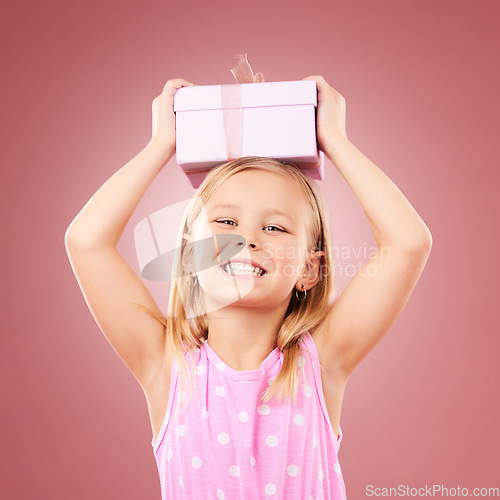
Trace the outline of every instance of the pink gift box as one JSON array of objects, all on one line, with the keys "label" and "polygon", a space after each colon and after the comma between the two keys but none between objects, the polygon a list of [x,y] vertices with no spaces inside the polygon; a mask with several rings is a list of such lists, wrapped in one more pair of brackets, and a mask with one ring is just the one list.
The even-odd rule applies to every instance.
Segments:
[{"label": "pink gift box", "polygon": [[234,158],[245,156],[262,156],[292,163],[313,179],[324,179],[324,154],[318,150],[316,135],[316,117],[317,95],[316,82],[311,80],[252,83],[185,87],[178,89],[174,96],[174,109],[176,116],[176,160],[187,176],[193,188],[198,188],[210,169]]}]

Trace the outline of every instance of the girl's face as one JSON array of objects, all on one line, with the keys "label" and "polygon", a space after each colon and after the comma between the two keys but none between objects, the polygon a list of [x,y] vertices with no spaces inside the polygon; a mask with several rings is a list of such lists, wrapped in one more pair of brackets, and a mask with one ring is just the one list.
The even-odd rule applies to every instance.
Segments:
[{"label": "girl's face", "polygon": [[[205,293],[207,313],[230,305],[265,308],[274,308],[289,302],[291,294],[303,271],[308,255],[308,242],[307,226],[310,210],[303,195],[293,179],[271,172],[258,169],[250,169],[235,174],[225,181],[205,206],[193,226],[192,236],[195,241],[206,241],[210,237],[219,242],[225,237],[216,239],[216,235],[233,235],[224,240],[235,249],[220,248],[220,244],[195,246],[194,260],[199,281]],[[207,261],[214,264],[207,268]],[[221,260],[220,253],[226,257]]]}]

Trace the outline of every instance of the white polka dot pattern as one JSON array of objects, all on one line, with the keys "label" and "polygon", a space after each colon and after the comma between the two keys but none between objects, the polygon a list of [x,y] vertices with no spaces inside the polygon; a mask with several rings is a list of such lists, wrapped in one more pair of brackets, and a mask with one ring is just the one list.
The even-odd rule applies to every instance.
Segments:
[{"label": "white polka dot pattern", "polygon": [[264,404],[258,407],[258,412],[262,415],[266,415],[270,413],[270,408],[269,406]]},{"label": "white polka dot pattern", "polygon": [[268,495],[275,495],[277,490],[275,484],[270,483],[265,486],[265,493]]},{"label": "white polka dot pattern", "polygon": [[230,439],[228,434],[226,433],[219,433],[217,437],[218,442],[222,444],[226,444],[229,443]]},{"label": "white polka dot pattern", "polygon": [[295,424],[299,426],[302,426],[304,423],[304,416],[300,414],[296,414],[293,419]]},{"label": "white polka dot pattern", "polygon": [[224,386],[217,386],[215,389],[215,393],[219,396],[224,397],[226,395],[225,388]]},{"label": "white polka dot pattern", "polygon": [[240,469],[239,466],[235,465],[233,465],[229,468],[229,472],[231,476],[235,477],[239,477],[240,473]]},{"label": "white polka dot pattern", "polygon": [[265,441],[268,446],[273,447],[277,446],[278,442],[278,438],[275,436],[271,435],[266,437]]},{"label": "white polka dot pattern", "polygon": [[259,370],[241,371],[234,370],[220,359],[206,342],[195,352],[196,370],[196,389],[187,409],[177,415],[173,411],[177,404],[186,401],[189,387],[172,391],[178,383],[176,364],[172,366],[171,393],[175,395],[168,405],[164,422],[159,435],[152,443],[159,472],[163,500],[199,497],[201,484],[205,498],[253,500],[257,498],[291,498],[345,500],[345,489],[337,453],[342,437],[341,430],[338,442],[331,428],[322,397],[321,380],[317,355],[312,337],[306,332],[301,343],[310,352],[304,351],[297,359],[300,370],[298,380],[297,404],[293,405],[290,401],[261,401],[261,394],[277,380],[283,359],[283,353],[276,348],[264,361]]}]

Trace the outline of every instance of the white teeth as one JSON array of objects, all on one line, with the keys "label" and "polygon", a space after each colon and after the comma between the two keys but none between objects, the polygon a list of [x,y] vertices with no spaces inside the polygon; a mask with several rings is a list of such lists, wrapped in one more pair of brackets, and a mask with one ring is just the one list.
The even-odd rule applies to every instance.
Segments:
[{"label": "white teeth", "polygon": [[229,264],[224,264],[223,267],[224,271],[229,274],[252,274],[255,276],[260,276],[264,274],[264,271],[258,267],[253,266],[249,264],[237,263],[233,263]]}]

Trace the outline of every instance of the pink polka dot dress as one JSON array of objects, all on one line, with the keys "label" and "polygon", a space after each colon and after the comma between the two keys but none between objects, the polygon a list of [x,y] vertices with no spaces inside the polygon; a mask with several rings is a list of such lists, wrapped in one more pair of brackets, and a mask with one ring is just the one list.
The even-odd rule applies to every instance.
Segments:
[{"label": "pink polka dot dress", "polygon": [[250,500],[263,499],[337,500],[346,499],[345,487],[337,455],[342,437],[341,428],[337,439],[331,425],[323,395],[317,350],[311,334],[307,332],[301,336],[299,360],[299,387],[296,406],[289,400],[260,404],[260,395],[276,378],[282,366],[283,354],[277,347],[268,355],[258,370],[238,371],[228,366],[206,342],[194,351],[196,366],[196,390],[187,409],[175,415],[176,404],[188,397],[179,390],[177,364],[174,359],[171,375],[171,383],[166,415],[158,436],[152,443],[160,480],[162,499]]}]

